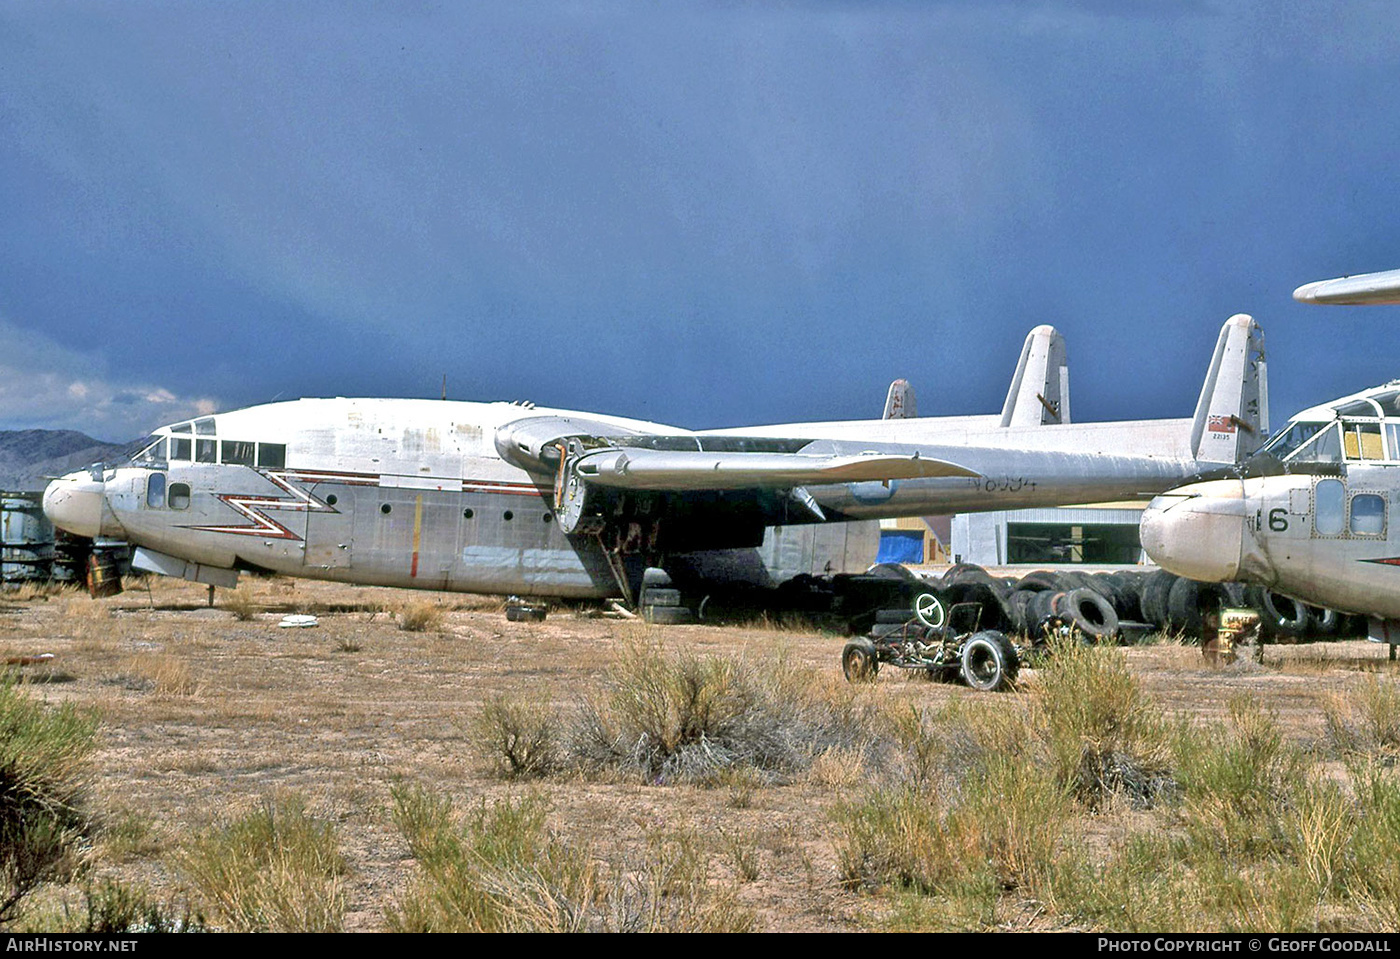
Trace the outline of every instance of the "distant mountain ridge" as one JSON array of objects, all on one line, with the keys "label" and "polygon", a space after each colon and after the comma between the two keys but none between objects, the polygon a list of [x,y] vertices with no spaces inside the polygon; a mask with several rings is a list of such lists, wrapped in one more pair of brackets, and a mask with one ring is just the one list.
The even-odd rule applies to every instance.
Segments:
[{"label": "distant mountain ridge", "polygon": [[0,489],[11,491],[41,491],[47,484],[49,478],[79,469],[95,462],[120,462],[130,457],[143,440],[137,440],[123,445],[103,442],[76,431],[32,429],[0,431]]}]

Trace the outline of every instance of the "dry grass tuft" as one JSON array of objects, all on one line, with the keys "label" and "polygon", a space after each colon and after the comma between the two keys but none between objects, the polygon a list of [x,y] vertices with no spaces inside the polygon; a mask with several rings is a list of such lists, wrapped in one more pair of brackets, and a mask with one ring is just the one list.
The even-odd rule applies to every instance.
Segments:
[{"label": "dry grass tuft", "polygon": [[1334,747],[1344,756],[1365,755],[1393,763],[1400,755],[1400,688],[1393,679],[1370,675],[1362,684],[1359,690],[1348,695],[1330,695],[1323,704],[1327,735]]},{"label": "dry grass tuft", "polygon": [[254,598],[250,590],[241,587],[230,592],[226,591],[223,595],[221,606],[232,614],[239,621],[251,621],[261,610],[261,606]]},{"label": "dry grass tuft", "polygon": [[419,877],[386,917],[390,930],[419,932],[750,931],[755,923],[752,913],[738,906],[732,889],[713,884],[706,855],[694,833],[654,834],[648,839],[648,855],[642,865],[609,867],[595,858],[590,847],[564,842],[547,827],[548,804],[539,794],[479,807],[459,819],[448,796],[419,787],[402,785],[393,788],[394,818],[420,868]]},{"label": "dry grass tuft", "polygon": [[89,774],[87,759],[95,744],[96,721],[68,704],[54,709],[22,693],[9,678],[0,682],[0,928],[13,924],[25,899],[44,883],[69,876],[80,864],[92,822],[84,808]]},{"label": "dry grass tuft", "polygon": [[445,615],[442,607],[432,602],[421,601],[404,604],[397,610],[397,621],[400,629],[409,632],[420,632],[439,631],[443,626]]},{"label": "dry grass tuft", "polygon": [[199,685],[195,680],[186,661],[170,654],[154,652],[140,654],[127,660],[116,681],[135,689],[148,690],[160,697],[183,698],[195,696],[199,691]]},{"label": "dry grass tuft", "polygon": [[520,701],[504,695],[496,695],[486,702],[472,724],[472,738],[497,774],[510,778],[534,778],[546,776],[560,768],[563,759],[559,733],[562,723],[558,711],[548,704],[540,701]]},{"label": "dry grass tuft", "polygon": [[347,869],[334,824],[308,816],[300,796],[291,795],[266,800],[250,813],[226,825],[216,827],[195,838],[180,859],[182,870],[231,931],[328,932],[341,930],[346,906],[343,880]]}]

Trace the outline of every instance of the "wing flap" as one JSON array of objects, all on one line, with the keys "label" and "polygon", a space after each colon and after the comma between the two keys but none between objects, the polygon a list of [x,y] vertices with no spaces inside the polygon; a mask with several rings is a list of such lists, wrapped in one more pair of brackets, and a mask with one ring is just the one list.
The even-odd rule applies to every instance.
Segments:
[{"label": "wing flap", "polygon": [[976,477],[980,473],[954,463],[913,454],[870,453],[854,455],[809,455],[805,454],[681,451],[616,448],[589,452],[578,458],[574,467],[576,474],[591,484],[605,487],[638,490],[719,490],[749,488],[781,488],[851,482],[882,481],[931,477]]}]

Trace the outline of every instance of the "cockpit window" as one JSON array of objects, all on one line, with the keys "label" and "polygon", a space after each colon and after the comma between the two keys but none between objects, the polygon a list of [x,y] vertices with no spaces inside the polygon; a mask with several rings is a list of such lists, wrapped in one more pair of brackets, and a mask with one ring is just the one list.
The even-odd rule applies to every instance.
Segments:
[{"label": "cockpit window", "polygon": [[187,437],[171,436],[169,447],[169,457],[171,461],[189,462],[192,458],[192,440]]},{"label": "cockpit window", "polygon": [[1354,417],[1376,417],[1380,415],[1375,405],[1365,398],[1337,408],[1339,416]]},{"label": "cockpit window", "polygon": [[210,436],[215,435],[215,421],[213,417],[206,417],[194,421],[194,427],[196,435],[203,435]]},{"label": "cockpit window", "polygon": [[1314,437],[1326,424],[1314,422],[1295,422],[1269,442],[1265,447],[1263,451],[1273,456],[1280,461],[1286,459],[1301,446]]},{"label": "cockpit window", "polygon": [[1339,426],[1332,424],[1301,446],[1288,460],[1293,463],[1339,463],[1342,458],[1342,453]]},{"label": "cockpit window", "polygon": [[177,424],[170,427],[170,432],[178,434],[187,434],[191,433],[192,428],[190,423],[185,423]]},{"label": "cockpit window", "polygon": [[1346,460],[1379,460],[1384,459],[1380,427],[1380,423],[1365,423],[1345,422],[1343,426],[1343,446]]},{"label": "cockpit window", "polygon": [[1400,392],[1392,392],[1373,397],[1371,398],[1379,405],[1385,415],[1390,416],[1400,417]]},{"label": "cockpit window", "polygon": [[240,441],[222,440],[221,462],[227,465],[254,466],[255,443],[247,441]]},{"label": "cockpit window", "polygon": [[166,439],[162,437],[153,437],[153,441],[133,457],[133,462],[145,464],[165,462],[167,457],[166,450]]},{"label": "cockpit window", "polygon": [[199,439],[195,441],[195,461],[201,463],[213,463],[217,462],[217,441],[212,439]]},{"label": "cockpit window", "polygon": [[257,458],[259,467],[265,469],[284,469],[286,462],[286,444],[257,443]]}]

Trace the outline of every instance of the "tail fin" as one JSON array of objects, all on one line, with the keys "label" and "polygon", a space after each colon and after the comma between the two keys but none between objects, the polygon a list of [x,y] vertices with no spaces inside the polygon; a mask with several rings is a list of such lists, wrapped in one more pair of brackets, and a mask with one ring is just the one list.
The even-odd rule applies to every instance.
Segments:
[{"label": "tail fin", "polygon": [[1192,425],[1191,448],[1196,460],[1208,463],[1228,464],[1240,462],[1262,444],[1268,436],[1267,381],[1263,331],[1249,315],[1238,314],[1229,318],[1222,328],[1200,396]]},{"label": "tail fin", "polygon": [[890,385],[883,413],[882,419],[913,418],[918,416],[914,390],[907,380],[901,378],[893,381]]},{"label": "tail fin", "polygon": [[1028,334],[1003,408],[1000,425],[1004,427],[1070,423],[1068,364],[1064,338],[1051,326],[1043,325],[1035,328]]}]

